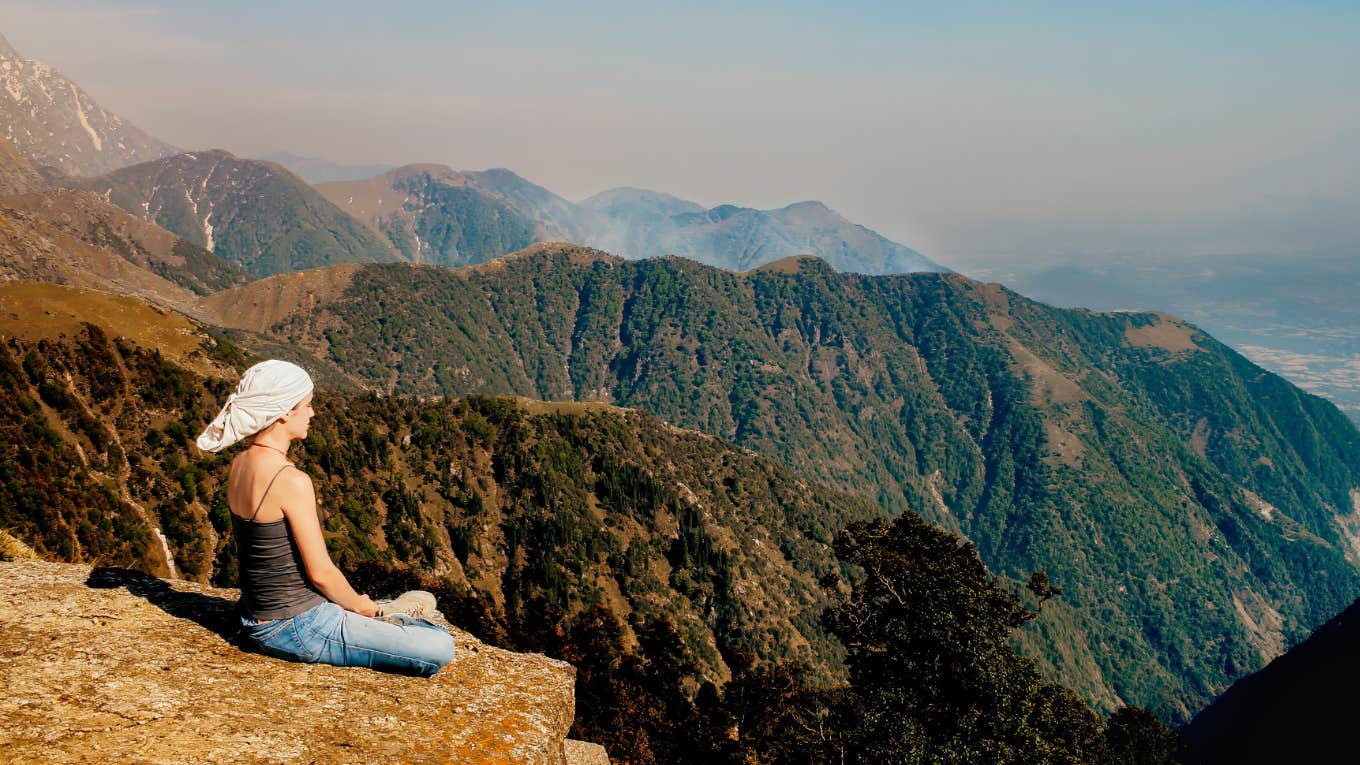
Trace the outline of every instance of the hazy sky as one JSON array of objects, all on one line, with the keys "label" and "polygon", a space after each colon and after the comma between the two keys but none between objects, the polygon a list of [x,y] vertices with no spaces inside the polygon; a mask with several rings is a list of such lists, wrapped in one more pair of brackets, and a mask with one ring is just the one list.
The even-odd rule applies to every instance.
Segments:
[{"label": "hazy sky", "polygon": [[505,2],[97,2],[0,0],[0,30],[22,53],[54,65],[99,101],[164,140],[188,148],[222,147],[247,156],[281,150],[350,163],[432,161],[468,170],[504,166],[572,200],[621,184],[659,189],[709,205],[727,202],[767,208],[813,198],[951,267],[1104,254],[1360,251],[1360,2],[1099,3],[691,2],[686,4]]}]

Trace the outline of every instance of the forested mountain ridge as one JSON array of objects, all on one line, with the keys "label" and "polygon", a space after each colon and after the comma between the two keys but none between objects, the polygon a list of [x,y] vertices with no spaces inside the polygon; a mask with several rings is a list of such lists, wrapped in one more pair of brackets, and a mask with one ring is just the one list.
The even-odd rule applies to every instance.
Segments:
[{"label": "forested mountain ridge", "polygon": [[58,185],[94,191],[135,216],[154,223],[240,267],[255,277],[346,262],[384,262],[398,259],[388,244],[324,199],[316,190],[276,164],[239,158],[220,149],[180,154],[127,167],[97,177],[59,179]]},{"label": "forested mountain ridge", "polygon": [[370,179],[321,183],[316,189],[332,203],[385,238],[406,261],[454,266],[483,262],[524,247],[541,237],[555,237],[557,230],[549,231],[510,207],[504,200],[480,187],[474,174],[459,173],[440,165],[408,165]]},{"label": "forested mountain ridge", "polygon": [[[895,513],[911,508],[971,538],[992,571],[1015,578],[1046,569],[1065,593],[1027,646],[1047,671],[1104,708],[1140,703],[1173,720],[1184,720],[1236,678],[1260,666],[1352,600],[1360,588],[1354,557],[1351,491],[1356,488],[1360,435],[1333,407],[1265,372],[1184,322],[1153,314],[1104,314],[1054,309],[953,274],[868,277],[839,273],[807,257],[738,275],[675,258],[632,262],[573,246],[541,245],[518,255],[458,271],[400,265],[358,267],[340,296],[292,314],[273,314],[273,335],[311,349],[388,392],[430,395],[507,392],[538,398],[601,400],[638,408],[755,449],[842,489],[867,494]],[[293,277],[286,275],[212,297],[232,316],[247,315],[254,299]]]}]

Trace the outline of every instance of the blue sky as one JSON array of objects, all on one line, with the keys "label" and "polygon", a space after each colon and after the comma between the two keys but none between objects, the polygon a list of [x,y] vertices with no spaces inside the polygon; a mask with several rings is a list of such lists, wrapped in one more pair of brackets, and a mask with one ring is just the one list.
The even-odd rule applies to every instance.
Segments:
[{"label": "blue sky", "polygon": [[573,200],[619,184],[659,189],[702,202],[775,207],[810,197],[954,267],[1134,254],[1360,251],[1360,3],[694,3],[651,7],[638,3],[372,3],[0,2],[1,32],[22,52],[58,67],[107,106],[164,139],[189,148],[220,146],[245,155],[283,150],[350,163],[437,161],[468,170],[503,165]]}]

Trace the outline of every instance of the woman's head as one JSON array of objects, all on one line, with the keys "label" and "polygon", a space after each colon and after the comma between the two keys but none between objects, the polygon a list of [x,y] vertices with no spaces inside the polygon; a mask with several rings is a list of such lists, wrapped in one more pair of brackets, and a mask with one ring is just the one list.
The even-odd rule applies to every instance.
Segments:
[{"label": "woman's head", "polygon": [[309,392],[299,403],[273,423],[257,432],[257,437],[270,433],[276,433],[285,437],[287,441],[300,440],[307,436],[310,422],[314,414],[312,403],[314,392]]},{"label": "woman's head", "polygon": [[230,396],[220,412],[197,438],[198,447],[207,451],[218,452],[244,438],[258,433],[278,423],[284,426],[291,437],[298,432],[297,438],[305,437],[312,412],[310,405],[314,385],[306,371],[294,364],[279,360],[268,360],[255,365],[244,373],[235,393]]}]

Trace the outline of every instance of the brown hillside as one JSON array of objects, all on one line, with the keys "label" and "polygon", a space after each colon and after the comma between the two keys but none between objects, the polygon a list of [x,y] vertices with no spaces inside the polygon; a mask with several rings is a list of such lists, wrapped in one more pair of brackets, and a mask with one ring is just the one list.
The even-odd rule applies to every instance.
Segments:
[{"label": "brown hillside", "polygon": [[428,175],[450,185],[467,186],[467,179],[447,166],[429,163],[421,163],[400,167],[378,176],[362,180],[328,182],[316,184],[315,188],[330,202],[381,236],[379,221],[402,211],[403,205],[414,200],[408,193],[397,189],[395,185],[402,180],[414,175]]},{"label": "brown hillside", "polygon": [[8,206],[9,200],[0,200],[0,278],[29,280],[76,286],[138,296],[150,301],[185,311],[191,311],[196,297],[191,291],[130,261],[108,248],[92,245],[42,215]]},{"label": "brown hillside", "polygon": [[340,297],[353,281],[354,275],[364,267],[355,263],[280,274],[209,296],[202,301],[202,305],[213,322],[222,326],[264,332],[284,318],[298,311],[310,312],[314,308],[334,301]]},{"label": "brown hillside", "polygon": [[40,215],[62,229],[79,236],[83,235],[95,226],[104,225],[111,227],[114,233],[142,245],[144,256],[184,264],[184,258],[173,255],[174,246],[179,237],[161,227],[133,217],[110,203],[102,196],[91,192],[68,189],[55,189],[47,191],[16,196],[4,200],[7,207]]},{"label": "brown hillside", "polygon": [[66,189],[53,189],[0,199],[0,216],[15,224],[5,259],[16,277],[97,287],[123,293],[135,294],[181,310],[188,310],[185,292],[205,294],[248,281],[249,276],[204,249],[185,241],[161,227],[128,214],[96,193]]},{"label": "brown hillside", "polygon": [[786,274],[798,274],[806,262],[817,262],[821,260],[813,255],[794,255],[759,266],[751,271],[758,272],[768,272]]},{"label": "brown hillside", "polygon": [[164,357],[203,375],[222,378],[233,377],[234,371],[208,359],[202,349],[216,345],[215,340],[189,318],[134,298],[80,287],[15,280],[0,283],[0,336],[20,338],[28,341],[56,339],[63,335],[70,337],[80,333],[85,323],[96,320],[112,335],[125,338],[145,348],[159,351]]}]

